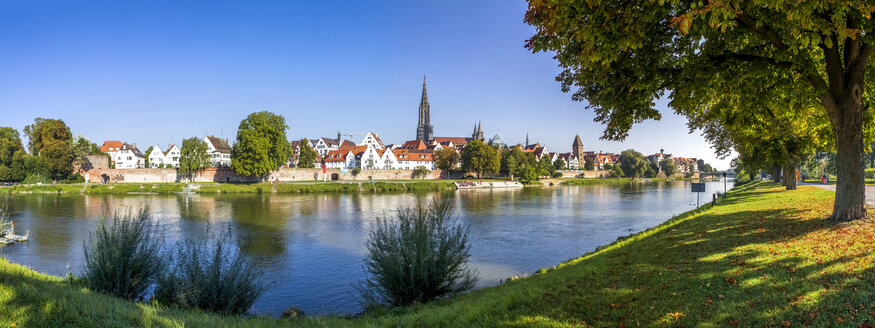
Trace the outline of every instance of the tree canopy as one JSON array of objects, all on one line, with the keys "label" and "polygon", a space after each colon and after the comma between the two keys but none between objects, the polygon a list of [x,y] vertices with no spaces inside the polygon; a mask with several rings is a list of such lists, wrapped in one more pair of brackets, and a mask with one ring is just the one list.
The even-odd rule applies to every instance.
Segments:
[{"label": "tree canopy", "polygon": [[445,171],[449,171],[453,169],[460,160],[461,156],[453,147],[445,147],[440,150],[434,152],[435,164],[437,168]]},{"label": "tree canopy", "polygon": [[[633,124],[662,117],[654,101],[667,95],[671,109],[684,115],[696,114],[713,105],[715,98],[734,96],[744,92],[767,101],[775,94],[764,88],[731,88],[746,81],[765,80],[769,83],[780,82],[780,90],[794,90],[795,96],[816,105],[829,119],[838,153],[838,184],[832,218],[840,221],[865,217],[863,168],[865,105],[871,98],[870,84],[865,78],[873,47],[874,24],[869,18],[875,7],[863,1],[807,1],[739,0],[706,2],[696,1],[530,0],[525,20],[537,29],[526,45],[531,51],[553,51],[562,71],[557,78],[565,92],[573,92],[572,99],[586,102],[596,113],[595,120],[605,124],[604,138],[619,140],[625,138]],[[796,111],[805,109],[796,107],[781,110]]]},{"label": "tree canopy", "polygon": [[677,166],[672,158],[663,158],[663,159],[659,161],[659,167],[660,171],[664,173],[667,177],[672,177],[676,172],[677,174]]},{"label": "tree canopy", "polygon": [[205,141],[197,137],[192,137],[183,140],[180,150],[179,166],[178,171],[181,175],[190,178],[210,165],[209,155],[207,153],[208,147]]},{"label": "tree canopy", "polygon": [[0,165],[8,167],[12,167],[13,157],[16,151],[23,150],[23,145],[18,131],[11,127],[0,127]]},{"label": "tree canopy", "polygon": [[318,157],[318,153],[310,147],[309,139],[305,138],[301,140],[299,147],[299,153],[297,162],[295,167],[304,168],[314,168],[316,165],[316,161]]},{"label": "tree canopy", "polygon": [[292,155],[291,147],[286,136],[287,125],[283,116],[266,111],[251,113],[242,120],[238,128],[236,141],[233,147],[231,168],[238,174],[242,175],[263,177],[285,164]]},{"label": "tree canopy", "polygon": [[461,166],[463,170],[470,172],[475,172],[479,178],[485,174],[494,174],[499,171],[501,162],[501,157],[496,149],[486,144],[479,140],[471,140],[463,149],[461,156]]},{"label": "tree canopy", "polygon": [[55,141],[61,141],[66,142],[72,138],[72,134],[68,126],[62,120],[54,119],[36,118],[33,124],[25,126],[24,133],[29,139],[28,145],[31,155],[40,155],[41,150],[47,145]]},{"label": "tree canopy", "polygon": [[621,152],[619,159],[619,165],[625,177],[637,178],[638,177],[643,177],[649,166],[647,161],[640,152],[630,149]]}]

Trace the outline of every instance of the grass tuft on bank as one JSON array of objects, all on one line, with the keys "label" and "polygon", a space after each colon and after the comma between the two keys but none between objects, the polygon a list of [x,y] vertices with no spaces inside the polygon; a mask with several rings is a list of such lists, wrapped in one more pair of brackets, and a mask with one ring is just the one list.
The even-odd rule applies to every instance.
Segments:
[{"label": "grass tuft on bank", "polygon": [[830,215],[834,193],[804,185],[795,191],[785,191],[777,184],[754,182],[737,188],[715,206],[708,205],[697,211],[687,212],[665,223],[529,277],[428,304],[402,308],[375,310],[354,318],[321,317],[290,321],[259,318],[224,317],[128,302],[101,295],[0,260],[0,325],[43,326],[71,325],[84,326],[214,326],[237,327],[296,326],[385,326],[450,327],[487,326],[553,326],[558,327],[647,326],[748,327],[781,326],[811,326],[818,327],[875,325],[875,239],[875,220],[866,220],[835,225],[823,220]]}]

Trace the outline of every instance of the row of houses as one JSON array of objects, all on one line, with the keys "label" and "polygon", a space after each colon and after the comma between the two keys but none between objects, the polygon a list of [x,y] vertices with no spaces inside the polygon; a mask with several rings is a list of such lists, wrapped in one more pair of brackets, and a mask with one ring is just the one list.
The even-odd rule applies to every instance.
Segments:
[{"label": "row of houses", "polygon": [[[177,145],[171,144],[167,146],[164,150],[158,145],[153,145],[147,156],[137,148],[136,143],[129,143],[116,140],[107,140],[100,147],[101,151],[109,155],[111,167],[122,169],[143,168],[157,168],[161,167],[174,168],[179,167],[179,163],[181,156],[181,150]],[[212,136],[207,136],[203,139],[207,146],[207,153],[209,157],[211,166],[216,167],[230,167],[231,161],[231,149],[227,139],[223,139]]]},{"label": "row of houses", "polygon": [[[553,163],[560,158],[565,164],[565,169],[574,170],[584,170],[586,161],[592,161],[594,170],[604,170],[610,165],[616,164],[620,156],[613,153],[584,151],[583,144],[578,135],[572,143],[572,151],[567,153],[549,152],[546,146],[539,143],[508,146],[496,135],[487,141],[483,137],[483,133],[479,126],[475,126],[475,130],[471,137],[433,137],[432,141],[412,140],[399,144],[384,144],[377,133],[369,132],[357,143],[350,140],[343,140],[339,132],[337,138],[320,138],[306,139],[307,145],[318,154],[315,165],[333,169],[414,169],[421,166],[431,170],[435,170],[434,152],[447,148],[453,148],[460,152],[471,140],[481,140],[492,145],[509,148],[517,148],[540,159],[549,158]],[[99,148],[110,156],[111,165],[116,168],[140,168],[179,167],[181,152],[177,145],[171,144],[164,148],[157,145],[152,146],[148,156],[142,153],[135,144],[114,140],[108,140]],[[211,166],[216,167],[231,167],[231,147],[228,140],[209,135],[204,137]],[[658,163],[665,158],[672,158],[680,172],[695,173],[704,165],[703,161],[692,158],[675,157],[662,151],[644,157],[658,168]],[[304,139],[292,141],[293,156],[286,165],[290,167],[296,166]]]}]

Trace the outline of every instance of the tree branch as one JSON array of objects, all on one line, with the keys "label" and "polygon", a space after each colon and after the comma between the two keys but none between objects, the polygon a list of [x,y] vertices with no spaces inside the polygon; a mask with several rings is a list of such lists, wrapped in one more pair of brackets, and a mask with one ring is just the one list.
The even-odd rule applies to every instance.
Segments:
[{"label": "tree branch", "polygon": [[779,34],[770,27],[764,24],[757,26],[757,23],[755,19],[745,13],[742,13],[736,16],[736,21],[742,26],[755,32],[771,43],[772,45],[781,50],[789,49],[789,46],[785,44]]}]

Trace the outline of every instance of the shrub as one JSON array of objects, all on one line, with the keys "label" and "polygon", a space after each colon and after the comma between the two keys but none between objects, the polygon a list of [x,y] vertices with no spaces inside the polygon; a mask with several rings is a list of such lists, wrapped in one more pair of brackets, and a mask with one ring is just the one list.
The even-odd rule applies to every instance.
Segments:
[{"label": "shrub", "polygon": [[119,212],[114,213],[111,226],[107,225],[106,218],[100,218],[94,231],[90,234],[88,243],[83,243],[85,266],[83,277],[85,284],[91,289],[118,297],[132,300],[142,297],[147,289],[165,268],[165,262],[160,250],[163,242],[163,233],[159,233],[159,226],[151,220],[147,207],[135,213],[129,210],[123,214]]},{"label": "shrub", "polygon": [[413,180],[414,179],[419,179],[424,178],[431,172],[424,166],[418,166],[416,167],[415,167],[412,173]]},{"label": "shrub", "polygon": [[399,209],[395,220],[378,219],[371,229],[367,243],[367,254],[364,266],[369,276],[361,283],[359,289],[367,305],[387,304],[397,306],[426,302],[473,288],[477,279],[475,271],[466,267],[470,254],[470,246],[468,242],[469,228],[456,223],[451,216],[452,206],[448,201],[439,202],[435,201],[428,208],[422,205]]},{"label": "shrub", "polygon": [[865,169],[865,178],[868,179],[875,179],[875,168],[867,168],[869,169]]},{"label": "shrub", "polygon": [[222,236],[216,236],[207,229],[200,238],[183,242],[177,245],[176,256],[173,268],[159,277],[154,297],[159,303],[174,304],[184,308],[196,308],[224,314],[238,314],[246,312],[254,302],[266,289],[259,281],[262,273],[243,256],[238,248],[229,242],[230,230]]}]

